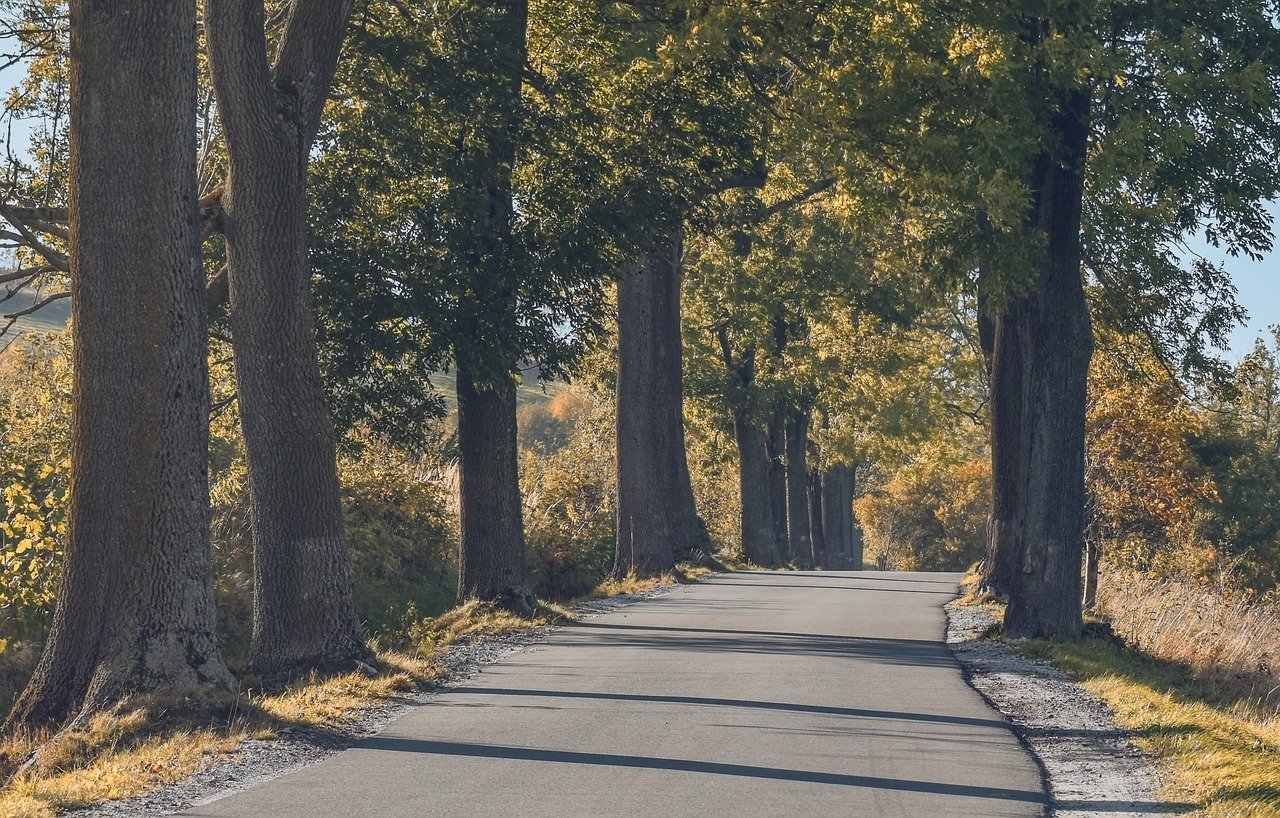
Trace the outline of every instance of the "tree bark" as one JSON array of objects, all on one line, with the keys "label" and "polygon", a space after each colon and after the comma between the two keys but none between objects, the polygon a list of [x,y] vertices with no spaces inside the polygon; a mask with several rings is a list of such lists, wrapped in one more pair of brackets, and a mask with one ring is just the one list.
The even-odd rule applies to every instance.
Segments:
[{"label": "tree bark", "polygon": [[1087,89],[1059,90],[1052,125],[1059,146],[1040,155],[1033,170],[1034,226],[1047,240],[1032,293],[1013,300],[997,319],[992,371],[994,497],[987,582],[1009,596],[1004,631],[1013,637],[1075,637],[1081,633],[1081,564],[1084,541],[1084,448],[1087,377],[1093,346],[1091,324],[1083,287],[1080,238],[1084,164],[1088,137],[1089,97]]},{"label": "tree bark", "polygon": [[848,515],[848,532],[849,552],[853,570],[863,570],[865,553],[865,539],[863,530],[857,517],[853,510],[853,505],[857,495],[857,466],[849,466],[848,478],[845,483],[846,493],[843,507]]},{"label": "tree bark", "polygon": [[766,448],[769,464],[769,499],[777,552],[782,561],[793,561],[796,556],[792,551],[787,525],[788,513],[786,457],[786,414],[784,410],[778,409],[770,416],[767,428]]},{"label": "tree bark", "polygon": [[861,568],[860,557],[855,563],[854,554],[852,501],[852,468],[843,464],[836,464],[827,468],[821,476],[823,527],[830,567],[845,570],[857,570]]},{"label": "tree bark", "polygon": [[814,565],[814,555],[810,524],[810,513],[808,497],[808,480],[807,453],[810,418],[808,410],[792,410],[786,417],[786,462],[788,529],[790,554],[798,567],[804,570],[812,569]]},{"label": "tree bark", "polygon": [[1086,545],[1086,563],[1082,603],[1085,610],[1095,607],[1100,571],[1100,545],[1095,541],[1089,541]]},{"label": "tree bark", "polygon": [[349,18],[350,0],[294,0],[273,67],[268,66],[262,0],[207,0],[206,12],[207,39],[214,87],[227,143],[229,173],[223,197],[236,377],[248,465],[255,550],[254,628],[249,666],[258,673],[288,674],[310,667],[342,667],[371,660],[355,609],[336,467],[334,430],[324,397],[316,342],[307,246],[306,173],[309,156]]},{"label": "tree bark", "polygon": [[810,512],[809,516],[812,545],[815,567],[830,568],[832,556],[829,547],[824,526],[825,514],[823,504],[822,473],[818,468],[809,469],[807,491]]},{"label": "tree bark", "polygon": [[677,558],[707,548],[705,529],[696,513],[685,451],[682,402],[682,347],[680,321],[681,237],[676,231],[666,247],[644,254],[618,284],[619,369],[617,391],[618,515],[615,569],[620,573],[656,574],[673,569]]},{"label": "tree bark", "polygon": [[742,542],[744,558],[755,565],[764,567],[776,565],[779,561],[772,509],[770,478],[770,463],[767,452],[765,436],[752,417],[746,411],[736,411],[734,415],[735,435],[739,457],[739,474]]},{"label": "tree bark", "polygon": [[523,529],[521,496],[518,483],[516,385],[511,376],[477,384],[468,370],[460,365],[457,372],[457,393],[459,406],[460,546],[458,601],[473,599],[493,601],[524,616],[533,613],[537,603],[530,586]]},{"label": "tree bark", "polygon": [[523,72],[527,54],[528,5],[526,0],[509,0],[478,11],[477,23],[494,45],[492,68],[497,82],[486,98],[492,103],[490,128],[475,147],[462,147],[464,167],[475,168],[476,175],[466,181],[488,208],[474,220],[479,227],[470,264],[476,292],[484,297],[464,307],[472,312],[462,337],[454,343],[458,393],[461,527],[458,598],[490,600],[521,615],[533,614],[536,604],[529,578],[518,469],[516,385],[512,377],[512,360],[521,353],[509,342],[518,319],[516,290],[519,273],[515,260],[513,176],[517,156],[522,102]]},{"label": "tree bark", "polygon": [[757,349],[752,345],[739,354],[735,354],[726,328],[722,327],[716,331],[724,365],[737,381],[733,418],[738,457],[740,500],[740,526],[743,558],[759,567],[777,565],[778,558],[771,504],[769,478],[769,463],[765,436],[751,412],[756,390],[756,371]]},{"label": "tree bark", "polygon": [[69,490],[69,523],[58,605],[41,660],[6,722],[6,732],[54,726],[79,713],[86,715],[133,694],[211,686],[230,688],[233,680],[218,655],[211,579],[207,463],[209,401],[203,280],[197,248],[195,3],[137,0],[122,4],[75,0],[71,4],[70,236],[71,286],[76,319],[73,325],[72,473]]}]

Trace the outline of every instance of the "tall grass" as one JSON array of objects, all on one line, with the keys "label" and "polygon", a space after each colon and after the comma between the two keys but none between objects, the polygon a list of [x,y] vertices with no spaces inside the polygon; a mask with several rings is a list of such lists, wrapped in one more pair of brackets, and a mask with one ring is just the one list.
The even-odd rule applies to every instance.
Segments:
[{"label": "tall grass", "polygon": [[1185,667],[1201,684],[1208,696],[1220,703],[1242,705],[1260,715],[1276,716],[1280,711],[1280,606],[1255,601],[1184,582],[1153,579],[1134,574],[1114,573],[1105,577],[1099,588],[1098,608],[1125,643],[1143,654]]}]

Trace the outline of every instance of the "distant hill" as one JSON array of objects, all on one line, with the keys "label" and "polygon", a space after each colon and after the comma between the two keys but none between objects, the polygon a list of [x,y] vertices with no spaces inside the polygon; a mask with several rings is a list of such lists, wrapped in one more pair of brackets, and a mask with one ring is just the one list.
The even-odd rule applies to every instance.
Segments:
[{"label": "distant hill", "polygon": [[[10,332],[41,332],[58,331],[66,328],[70,315],[70,299],[61,299],[46,306],[31,315],[20,318]],[[0,304],[0,315],[10,314],[26,309],[43,297],[47,297],[48,293],[37,294],[34,290],[22,290],[15,297]],[[8,323],[8,319],[0,319],[0,327]]]}]

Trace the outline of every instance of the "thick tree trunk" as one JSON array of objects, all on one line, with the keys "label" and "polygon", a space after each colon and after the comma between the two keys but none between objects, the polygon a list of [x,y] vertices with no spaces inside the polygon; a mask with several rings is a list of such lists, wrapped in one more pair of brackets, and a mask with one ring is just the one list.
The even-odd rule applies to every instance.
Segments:
[{"label": "thick tree trunk", "polygon": [[315,334],[307,244],[306,170],[310,149],[350,12],[346,1],[298,0],[293,4],[273,70],[268,72],[262,0],[208,0],[206,18],[211,68],[228,149],[229,173],[222,202],[230,277],[231,319],[239,401],[247,455],[255,548],[255,604],[250,666],[259,673],[282,674],[312,667],[342,667],[370,659],[355,610],[336,468],[334,432],[324,397]]},{"label": "thick tree trunk", "polygon": [[682,403],[682,348],[680,323],[681,239],[677,232],[666,247],[644,255],[620,280],[618,288],[619,367],[617,398],[618,509],[616,571],[652,574],[672,570],[678,557],[706,549],[705,530],[696,514],[685,452]]},{"label": "thick tree trunk", "polygon": [[735,354],[726,328],[721,327],[717,334],[725,367],[737,380],[737,405],[733,414],[738,457],[740,500],[740,526],[743,558],[759,567],[777,565],[778,557],[770,495],[769,464],[765,435],[750,411],[756,389],[756,347],[750,346],[739,354]]},{"label": "thick tree trunk", "polygon": [[230,688],[233,679],[218,656],[210,567],[207,467],[208,392],[204,282],[197,256],[195,151],[195,3],[133,0],[120,6],[76,0],[71,5],[70,242],[74,367],[69,525],[58,604],[42,658],[8,719],[7,731],[54,726],[79,713],[87,714],[132,694],[210,686]]},{"label": "thick tree trunk", "polygon": [[490,129],[476,146],[462,149],[475,152],[464,164],[477,172],[468,182],[487,204],[487,211],[478,215],[471,274],[483,299],[466,307],[474,311],[466,332],[454,343],[458,399],[461,526],[458,601],[475,598],[494,602],[521,615],[532,615],[537,604],[530,583],[519,486],[516,389],[510,365],[521,352],[509,342],[518,319],[516,289],[519,272],[515,263],[513,180],[520,128],[523,74],[527,53],[528,3],[524,0],[508,0],[479,11],[477,23],[495,46],[493,69],[503,85],[489,98],[492,105]]},{"label": "thick tree trunk", "polygon": [[1081,272],[1080,230],[1089,107],[1088,90],[1061,91],[1053,125],[1062,150],[1041,156],[1034,169],[1035,225],[1048,239],[1035,287],[1029,295],[1014,300],[997,319],[992,378],[994,496],[988,582],[1009,595],[1004,631],[1014,637],[1073,637],[1081,632],[1081,564],[1084,541],[1084,447],[1087,374],[1094,343]]},{"label": "thick tree trunk", "polygon": [[794,410],[788,413],[786,421],[786,464],[789,549],[792,558],[800,569],[811,569],[814,564],[814,556],[810,525],[810,513],[808,497],[808,480],[807,453],[810,418],[808,410]]},{"label": "thick tree trunk", "polygon": [[518,476],[516,398],[516,384],[510,376],[478,385],[461,365],[457,372],[459,469],[460,473],[460,517],[459,602],[474,598],[493,601],[521,614],[530,615],[537,604],[529,583]]},{"label": "thick tree trunk", "polygon": [[772,509],[770,478],[770,464],[766,448],[765,434],[747,413],[739,410],[734,416],[735,434],[738,450],[742,541],[744,558],[756,566],[774,566],[779,561]]},{"label": "thick tree trunk", "polygon": [[786,460],[786,412],[778,408],[770,417],[767,428],[766,443],[769,471],[768,475],[770,511],[773,523],[776,548],[780,560],[788,562],[796,559],[791,549],[787,523],[788,513]]},{"label": "thick tree trunk", "polygon": [[831,568],[831,554],[824,526],[824,518],[825,514],[823,505],[822,474],[819,469],[810,469],[808,477],[807,493],[809,502],[810,532],[815,566],[822,568]]}]

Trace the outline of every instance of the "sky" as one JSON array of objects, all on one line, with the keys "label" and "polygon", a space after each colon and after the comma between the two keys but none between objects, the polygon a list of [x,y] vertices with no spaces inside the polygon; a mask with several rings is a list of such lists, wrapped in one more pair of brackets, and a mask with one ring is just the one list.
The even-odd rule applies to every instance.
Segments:
[{"label": "sky", "polygon": [[[1226,357],[1236,361],[1253,348],[1255,339],[1269,337],[1269,326],[1280,324],[1280,241],[1277,241],[1277,249],[1256,262],[1244,257],[1233,258],[1223,251],[1200,241],[1191,241],[1190,245],[1192,250],[1210,260],[1223,263],[1237,288],[1237,300],[1248,312],[1248,322],[1232,333]],[[1268,207],[1274,223],[1280,215],[1280,201],[1274,201]]]}]

